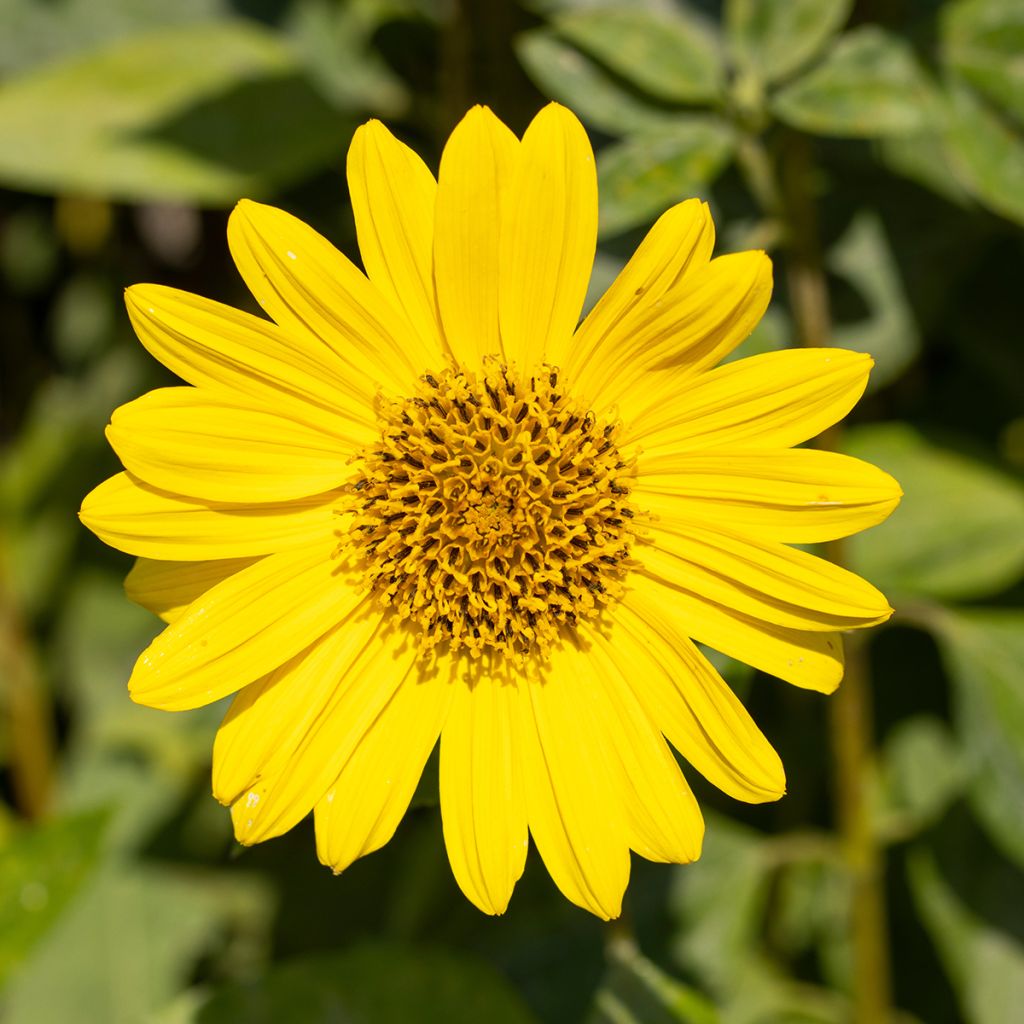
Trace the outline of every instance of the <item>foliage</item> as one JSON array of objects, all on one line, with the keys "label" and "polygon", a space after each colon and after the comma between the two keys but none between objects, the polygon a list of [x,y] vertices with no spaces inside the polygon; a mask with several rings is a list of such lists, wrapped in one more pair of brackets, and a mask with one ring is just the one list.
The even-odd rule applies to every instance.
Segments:
[{"label": "foliage", "polygon": [[[661,209],[691,194],[713,203],[721,251],[765,246],[776,261],[776,294],[768,316],[740,354],[814,341],[869,351],[877,363],[867,398],[834,442],[894,473],[907,495],[889,522],[843,544],[838,555],[886,591],[897,615],[851,654],[871,676],[875,742],[859,764],[865,836],[884,876],[895,1020],[997,1024],[1017,1019],[1024,986],[1024,486],[1024,382],[1020,352],[1020,269],[1024,246],[1024,11],[1017,0],[949,0],[891,5],[835,0],[548,0],[496,5],[409,0],[71,0],[58,4],[0,0],[0,257],[4,452],[0,461],[0,1016],[14,1024],[74,1021],[212,1024],[222,1021],[588,1021],[592,1024],[842,1024],[862,1012],[864,973],[856,923],[862,883],[837,795],[836,732],[825,719],[834,701],[723,666],[785,758],[790,792],[777,806],[740,807],[693,780],[709,815],[704,858],[690,868],[635,863],[625,920],[606,929],[558,899],[534,855],[506,917],[485,919],[461,899],[445,864],[434,777],[428,774],[394,843],[335,878],[316,864],[304,829],[249,852],[234,846],[226,813],[209,798],[209,746],[221,709],[175,717],[133,706],[123,688],[134,658],[160,625],[122,596],[127,563],[79,529],[74,514],[83,493],[114,468],[102,431],[114,406],[168,379],[135,344],[119,302],[124,285],[150,279],[246,305],[223,238],[226,212],[241,195],[268,198],[304,216],[352,254],[353,228],[340,177],[349,134],[362,119],[384,116],[436,166],[440,142],[469,103],[488,101],[517,129],[549,97],[577,110],[596,143],[603,206],[592,302]],[[823,284],[833,322],[826,336],[808,338],[799,280],[810,265]]]}]

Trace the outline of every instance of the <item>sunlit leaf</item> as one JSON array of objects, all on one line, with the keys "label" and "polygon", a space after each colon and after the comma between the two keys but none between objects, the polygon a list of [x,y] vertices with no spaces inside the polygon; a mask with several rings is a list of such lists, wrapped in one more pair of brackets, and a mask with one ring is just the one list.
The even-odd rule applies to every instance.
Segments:
[{"label": "sunlit leaf", "polygon": [[0,845],[0,935],[0,988],[60,917],[91,871],[97,859],[107,820],[106,811],[93,811],[79,815],[23,828]]},{"label": "sunlit leaf", "polygon": [[772,103],[775,113],[788,124],[815,134],[872,138],[924,131],[934,119],[934,102],[930,85],[910,48],[902,39],[875,26],[865,26],[841,36],[819,64],[776,94]]},{"label": "sunlit leaf", "polygon": [[1024,663],[1024,612],[1005,610],[972,610],[960,612],[945,612],[936,618],[938,637],[954,687],[956,728],[961,738],[973,809],[998,845],[1019,864],[1024,865],[1024,691],[1021,687],[1021,667]]},{"label": "sunlit leaf", "polygon": [[632,83],[659,99],[680,102],[699,102],[713,99],[718,95],[722,82],[722,69],[718,42],[703,24],[688,16],[660,14],[623,6],[573,12],[556,18],[553,23],[558,33]]},{"label": "sunlit leaf", "polygon": [[945,61],[976,88],[1024,123],[1024,6],[1017,0],[960,0],[943,5],[941,19],[943,49]]},{"label": "sunlit leaf", "polygon": [[298,73],[295,56],[276,35],[240,19],[186,27],[128,39],[109,48],[41,68],[0,85],[0,183],[33,191],[75,191],[127,200],[180,199],[220,206],[246,195],[258,195],[341,157],[347,132],[345,122]]},{"label": "sunlit leaf", "polygon": [[922,850],[917,852],[908,863],[908,872],[915,903],[957,993],[963,1015],[968,1024],[1015,1024],[1020,1018],[1021,1007],[1024,1003],[1024,948],[1010,936],[987,925],[963,905],[952,888],[943,878],[932,857]]},{"label": "sunlit leaf", "polygon": [[601,201],[600,234],[608,236],[654,218],[670,206],[692,196],[706,196],[709,186],[725,167],[733,151],[733,133],[723,122],[710,118],[689,118],[664,131],[634,135],[601,151],[598,158],[599,193]]},{"label": "sunlit leaf", "polygon": [[371,1021],[375,1024],[407,1024],[411,1021],[435,1021],[450,1024],[528,1024],[534,1019],[507,983],[485,964],[474,958],[425,948],[368,943],[334,954],[316,955],[276,967],[253,985],[227,987],[215,995],[198,1013],[195,1024],[281,1024],[322,1024],[329,1021]]},{"label": "sunlit leaf", "polygon": [[995,112],[987,107],[964,86],[954,84],[950,86],[946,139],[952,161],[962,179],[986,206],[1020,224],[1024,224],[1024,136]]},{"label": "sunlit leaf", "polygon": [[775,0],[728,0],[725,6],[725,20],[730,44],[738,62],[743,66],[751,68],[766,82],[773,82],[798,70],[817,54],[846,21],[852,6],[852,0],[788,0],[782,4]]},{"label": "sunlit leaf", "polygon": [[645,129],[661,129],[673,123],[674,115],[650,105],[632,94],[598,63],[547,29],[536,29],[520,36],[516,45],[518,55],[528,73],[546,94],[570,107],[589,125],[616,134],[623,134]]},{"label": "sunlit leaf", "polygon": [[873,390],[885,386],[897,378],[916,357],[920,348],[919,332],[902,285],[900,270],[880,219],[875,213],[859,213],[828,255],[829,268],[853,285],[867,309],[867,317],[854,323],[840,319],[833,329],[831,343],[839,347],[870,353],[875,362],[869,385]]},{"label": "sunlit leaf", "polygon": [[850,430],[845,450],[890,472],[900,482],[905,495],[900,505],[885,523],[847,540],[850,565],[897,601],[906,597],[955,598],[976,597],[999,592],[1024,574],[1024,487],[980,462],[930,444],[904,424],[886,424]]}]

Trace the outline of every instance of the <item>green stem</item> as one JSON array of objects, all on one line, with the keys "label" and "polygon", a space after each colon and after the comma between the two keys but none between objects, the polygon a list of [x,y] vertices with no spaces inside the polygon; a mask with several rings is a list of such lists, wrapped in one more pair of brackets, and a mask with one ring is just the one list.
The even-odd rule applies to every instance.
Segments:
[{"label": "green stem", "polygon": [[[844,681],[829,705],[839,830],[846,864],[852,882],[851,931],[853,954],[855,1024],[881,1024],[891,1018],[891,982],[884,888],[884,859],[870,814],[868,787],[874,768],[870,671],[863,637],[854,633],[847,639]],[[783,170],[783,198],[789,230],[786,275],[797,335],[802,345],[827,345],[831,330],[828,288],[821,257],[815,201],[816,174],[810,140],[804,136],[793,136],[787,141]],[[821,446],[833,450],[840,446],[841,430],[836,426],[822,437]],[[842,541],[827,544],[828,559],[840,565],[845,561]]]}]

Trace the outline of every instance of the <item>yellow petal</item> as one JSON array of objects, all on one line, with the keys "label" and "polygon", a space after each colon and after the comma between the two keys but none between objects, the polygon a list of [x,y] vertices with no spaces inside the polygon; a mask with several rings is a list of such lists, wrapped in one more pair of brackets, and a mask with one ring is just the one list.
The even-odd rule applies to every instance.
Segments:
[{"label": "yellow petal", "polygon": [[617,611],[611,636],[597,639],[652,718],[680,753],[708,780],[734,798],[753,803],[776,800],[785,793],[785,777],[780,758],[725,682],[685,635],[677,633],[673,622],[662,614],[661,607],[639,591],[630,591]]},{"label": "yellow petal", "polygon": [[520,688],[515,684],[484,676],[472,683],[457,681],[449,715],[442,734],[440,761],[440,796],[445,842],[455,879],[466,896],[486,914],[504,913],[515,885],[523,871],[528,843],[526,808],[522,782],[520,726]]},{"label": "yellow petal", "polygon": [[838,686],[843,674],[843,652],[839,634],[801,631],[778,626],[752,618],[636,571],[629,577],[629,587],[646,601],[659,603],[665,619],[679,635],[686,635],[718,651],[800,687],[830,693]]},{"label": "yellow petal", "polygon": [[338,418],[338,433],[327,434],[244,396],[223,394],[185,387],[157,389],[115,410],[105,435],[128,471],[155,488],[214,501],[243,503],[278,502],[319,494],[339,486],[352,475],[351,460],[357,448],[373,441],[374,433]]},{"label": "yellow petal", "polygon": [[625,817],[624,798],[611,758],[615,756],[604,730],[605,712],[593,705],[606,699],[580,676],[552,671],[547,678],[528,681],[522,702],[523,769],[529,826],[540,855],[557,886],[570,901],[606,920],[618,917],[630,870],[629,843],[633,829]]},{"label": "yellow petal", "polygon": [[263,676],[306,647],[347,616],[362,599],[356,582],[340,574],[331,543],[269,556],[225,580],[200,597],[141,653],[129,682],[129,692],[135,702],[166,710],[184,710],[209,704]]},{"label": "yellow petal", "polygon": [[631,340],[634,334],[656,316],[667,294],[674,295],[685,276],[697,274],[706,267],[714,244],[714,225],[706,203],[692,199],[676,205],[660,216],[626,265],[580,326],[565,359],[565,371],[582,393],[589,395],[597,389],[603,375],[594,360],[618,364],[624,349],[632,350]]},{"label": "yellow petal", "polygon": [[198,560],[252,557],[306,546],[320,538],[332,537],[339,521],[335,511],[342,497],[337,491],[295,501],[255,505],[205,502],[152,488],[124,472],[101,483],[84,499],[80,513],[83,523],[107,544],[134,555],[167,560]]},{"label": "yellow petal", "polygon": [[645,543],[634,550],[647,572],[668,583],[755,618],[793,629],[831,631],[863,627],[884,621],[893,613],[885,598],[877,589],[850,571],[804,551],[772,542],[691,524],[662,521],[644,524],[649,532]]},{"label": "yellow petal", "polygon": [[[368,601],[355,607],[352,612],[329,632],[269,674],[241,690],[234,699],[217,733],[213,753],[213,795],[224,804],[232,804],[264,776],[272,776],[287,769],[290,763],[300,772],[295,752],[309,734],[325,727],[326,717],[351,714],[353,719],[379,707],[391,692],[382,687],[379,701],[359,689],[352,675],[354,664],[369,651],[378,652],[381,614]],[[353,711],[351,700],[362,699],[363,705]],[[313,796],[302,815],[312,806]]]},{"label": "yellow petal", "polygon": [[214,586],[252,564],[255,559],[249,558],[217,559],[208,561],[164,561],[145,558],[139,558],[125,580],[125,590],[129,599],[157,615],[168,623],[175,621],[191,604]]},{"label": "yellow petal", "polygon": [[534,118],[523,138],[508,202],[504,204],[501,237],[499,312],[505,357],[528,371],[544,360],[559,366],[569,349],[589,283],[596,246],[597,218],[597,186],[593,153],[584,128],[570,111],[552,102]]},{"label": "yellow petal", "polygon": [[432,174],[417,154],[400,142],[379,121],[373,120],[356,129],[348,152],[347,175],[360,252],[368,277],[395,309],[403,312],[419,341],[419,350],[433,354],[430,361],[419,370],[437,369],[446,350],[434,291],[433,260],[434,222],[437,186]]},{"label": "yellow petal", "polygon": [[442,154],[437,191],[434,261],[437,293],[444,330],[456,359],[479,367],[485,355],[502,356],[498,317],[500,210],[507,201],[519,145],[515,136],[488,108],[478,106],[471,109],[453,131]]},{"label": "yellow petal", "polygon": [[379,849],[390,840],[407,809],[428,758],[444,726],[452,696],[453,682],[443,677],[423,678],[413,671],[406,678],[377,719],[362,737],[346,761],[334,783],[317,803],[315,815],[317,850],[321,862],[339,872],[358,858]]},{"label": "yellow petal", "polygon": [[633,502],[660,520],[672,523],[676,532],[683,532],[688,524],[717,524],[729,530],[737,528],[765,539],[790,543],[815,543],[847,536],[882,522],[896,506],[902,493],[895,479],[868,463],[841,454],[809,449],[797,449],[768,452],[716,451],[685,452],[657,459],[658,472],[648,472],[643,459],[633,489]]},{"label": "yellow petal", "polygon": [[231,214],[228,227],[228,242],[237,267],[262,308],[284,329],[344,364],[346,381],[351,392],[372,397],[379,386],[404,395],[426,366],[435,364],[439,354],[436,346],[425,348],[419,335],[368,279],[337,249],[306,224],[280,209],[243,200]]},{"label": "yellow petal", "polygon": [[576,651],[569,645],[553,656],[554,684],[558,684],[558,676],[566,672],[582,676],[604,699],[594,701],[593,708],[602,715],[602,728],[608,749],[614,752],[626,817],[631,826],[631,848],[647,859],[671,863],[689,863],[700,856],[704,825],[697,803],[661,733],[635,693],[630,680],[645,679],[647,674],[636,664],[627,665],[625,673],[613,656],[612,646],[584,627],[580,634],[588,640],[585,651]]},{"label": "yellow petal", "polygon": [[646,412],[624,419],[623,441],[637,441],[643,445],[642,472],[660,472],[662,458],[674,459],[680,452],[732,447],[741,450],[782,449],[813,438],[846,415],[862,395],[873,363],[868,355],[847,350],[824,348],[770,352],[727,364],[673,388],[659,389],[653,374],[644,379]]},{"label": "yellow petal", "polygon": [[750,334],[768,306],[772,287],[771,264],[763,252],[744,252],[720,257],[696,269],[656,300],[641,304],[624,329],[615,329],[611,335],[617,344],[604,347],[601,358],[591,361],[579,385],[597,406],[616,402],[627,422],[655,403],[679,395],[685,381],[718,362]]},{"label": "yellow petal", "polygon": [[354,388],[344,362],[309,333],[289,333],[271,323],[238,310],[182,291],[155,285],[137,285],[128,289],[125,296],[128,313],[141,343],[157,359],[189,384],[215,391],[237,393],[263,401],[283,413],[288,411],[312,425],[335,429],[340,411],[349,419],[371,427],[375,424],[372,406],[373,389],[362,384]]}]

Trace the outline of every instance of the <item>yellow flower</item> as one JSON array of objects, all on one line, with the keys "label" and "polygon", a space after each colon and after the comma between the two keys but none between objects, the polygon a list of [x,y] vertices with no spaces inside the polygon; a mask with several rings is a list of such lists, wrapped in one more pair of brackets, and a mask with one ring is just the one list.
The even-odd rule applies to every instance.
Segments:
[{"label": "yellow flower", "polygon": [[537,115],[520,142],[487,108],[471,109],[445,146],[438,179],[377,121],[358,129],[349,151],[348,178],[365,275],[309,227],[280,210],[243,201],[229,220],[230,252],[268,320],[159,285],[131,287],[126,302],[141,342],[190,386],[158,389],[115,411],[107,435],[127,471],[98,486],[83,502],[82,519],[103,541],[140,558],[126,582],[129,595],[171,623],[140,657],[128,685],[134,701],[170,711],[199,707],[238,691],[214,742],[213,793],[231,808],[237,839],[248,845],[283,833],[314,810],[319,858],[336,872],[390,840],[440,737],[440,797],[445,841],[455,878],[470,900],[487,913],[504,912],[532,839],[557,885],[570,900],[605,919],[619,914],[633,851],[656,862],[692,862],[701,852],[703,819],[668,744],[720,789],[745,802],[776,800],[786,787],[779,757],[693,640],[803,687],[831,692],[843,674],[839,632],[884,621],[891,611],[881,593],[856,576],[790,544],[820,543],[878,524],[899,501],[898,485],[882,471],[843,455],[794,448],[844,416],[862,393],[872,360],[837,348],[776,352],[714,367],[750,333],[770,301],[771,263],[760,251],[711,258],[714,230],[706,204],[687,200],[663,214],[607,293],[577,327],[595,252],[597,193],[593,154],[579,121],[554,104]]}]

